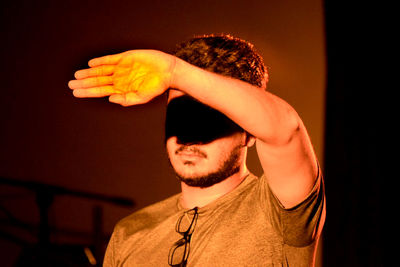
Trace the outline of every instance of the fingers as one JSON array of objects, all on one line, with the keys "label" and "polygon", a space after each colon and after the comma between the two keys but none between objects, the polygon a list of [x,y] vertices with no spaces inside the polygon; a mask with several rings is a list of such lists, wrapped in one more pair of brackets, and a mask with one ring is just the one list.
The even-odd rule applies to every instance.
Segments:
[{"label": "fingers", "polygon": [[73,95],[78,98],[87,98],[100,97],[109,96],[116,93],[113,87],[111,86],[101,86],[99,87],[90,88],[80,89],[76,89],[73,91]]},{"label": "fingers", "polygon": [[112,75],[114,72],[115,66],[111,65],[106,65],[102,66],[86,69],[76,71],[74,75],[76,79],[82,79],[91,77],[102,76]]},{"label": "fingers", "polygon": [[123,56],[124,53],[119,53],[121,54],[109,55],[97,58],[95,58],[89,61],[88,64],[90,67],[94,67],[102,65],[112,65],[116,64],[120,61]]},{"label": "fingers", "polygon": [[68,84],[69,88],[74,89],[79,89],[95,87],[103,86],[107,85],[111,85],[113,84],[113,80],[111,76],[100,76],[102,77],[97,77],[87,78],[79,80],[71,80]]}]

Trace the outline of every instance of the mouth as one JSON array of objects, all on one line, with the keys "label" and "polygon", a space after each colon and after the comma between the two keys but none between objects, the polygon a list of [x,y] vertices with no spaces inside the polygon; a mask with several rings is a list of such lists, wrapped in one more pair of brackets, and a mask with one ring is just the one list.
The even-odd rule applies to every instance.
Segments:
[{"label": "mouth", "polygon": [[207,158],[207,157],[206,153],[202,151],[195,147],[184,146],[180,146],[175,152],[175,154],[180,156],[192,158]]}]

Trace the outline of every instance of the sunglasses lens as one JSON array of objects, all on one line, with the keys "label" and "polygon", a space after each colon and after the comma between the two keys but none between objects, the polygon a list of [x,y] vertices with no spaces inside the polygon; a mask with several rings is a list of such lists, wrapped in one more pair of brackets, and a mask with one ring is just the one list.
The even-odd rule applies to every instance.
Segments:
[{"label": "sunglasses lens", "polygon": [[189,253],[188,248],[189,248],[186,244],[186,243],[183,238],[179,244],[176,244],[176,246],[173,251],[171,251],[170,260],[171,262],[169,263],[173,265],[177,265],[179,264],[185,260],[187,254]]}]

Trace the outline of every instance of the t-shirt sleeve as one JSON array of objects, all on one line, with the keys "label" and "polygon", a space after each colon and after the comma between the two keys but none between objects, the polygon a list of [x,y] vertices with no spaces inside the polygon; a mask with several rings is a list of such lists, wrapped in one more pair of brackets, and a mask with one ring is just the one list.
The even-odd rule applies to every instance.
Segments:
[{"label": "t-shirt sleeve", "polygon": [[103,261],[103,267],[112,267],[116,266],[115,263],[115,243],[114,245],[115,239],[115,231],[111,236],[111,237],[107,246]]},{"label": "t-shirt sleeve", "polygon": [[264,185],[263,193],[265,208],[267,215],[275,229],[282,235],[285,244],[298,247],[306,246],[312,243],[318,236],[323,225],[323,221],[322,220],[325,207],[324,187],[322,174],[320,169],[319,169],[317,178],[313,188],[308,196],[300,203],[294,207],[287,209],[281,204],[268,185],[264,174],[261,178],[261,180]]}]

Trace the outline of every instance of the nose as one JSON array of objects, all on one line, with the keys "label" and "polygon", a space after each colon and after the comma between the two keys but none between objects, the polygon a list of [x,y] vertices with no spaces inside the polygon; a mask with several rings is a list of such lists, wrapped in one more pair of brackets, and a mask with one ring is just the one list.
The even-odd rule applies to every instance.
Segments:
[{"label": "nose", "polygon": [[176,144],[187,146],[196,145],[200,145],[204,144],[204,142],[198,141],[183,141],[178,138],[177,138],[176,142],[178,143]]}]

